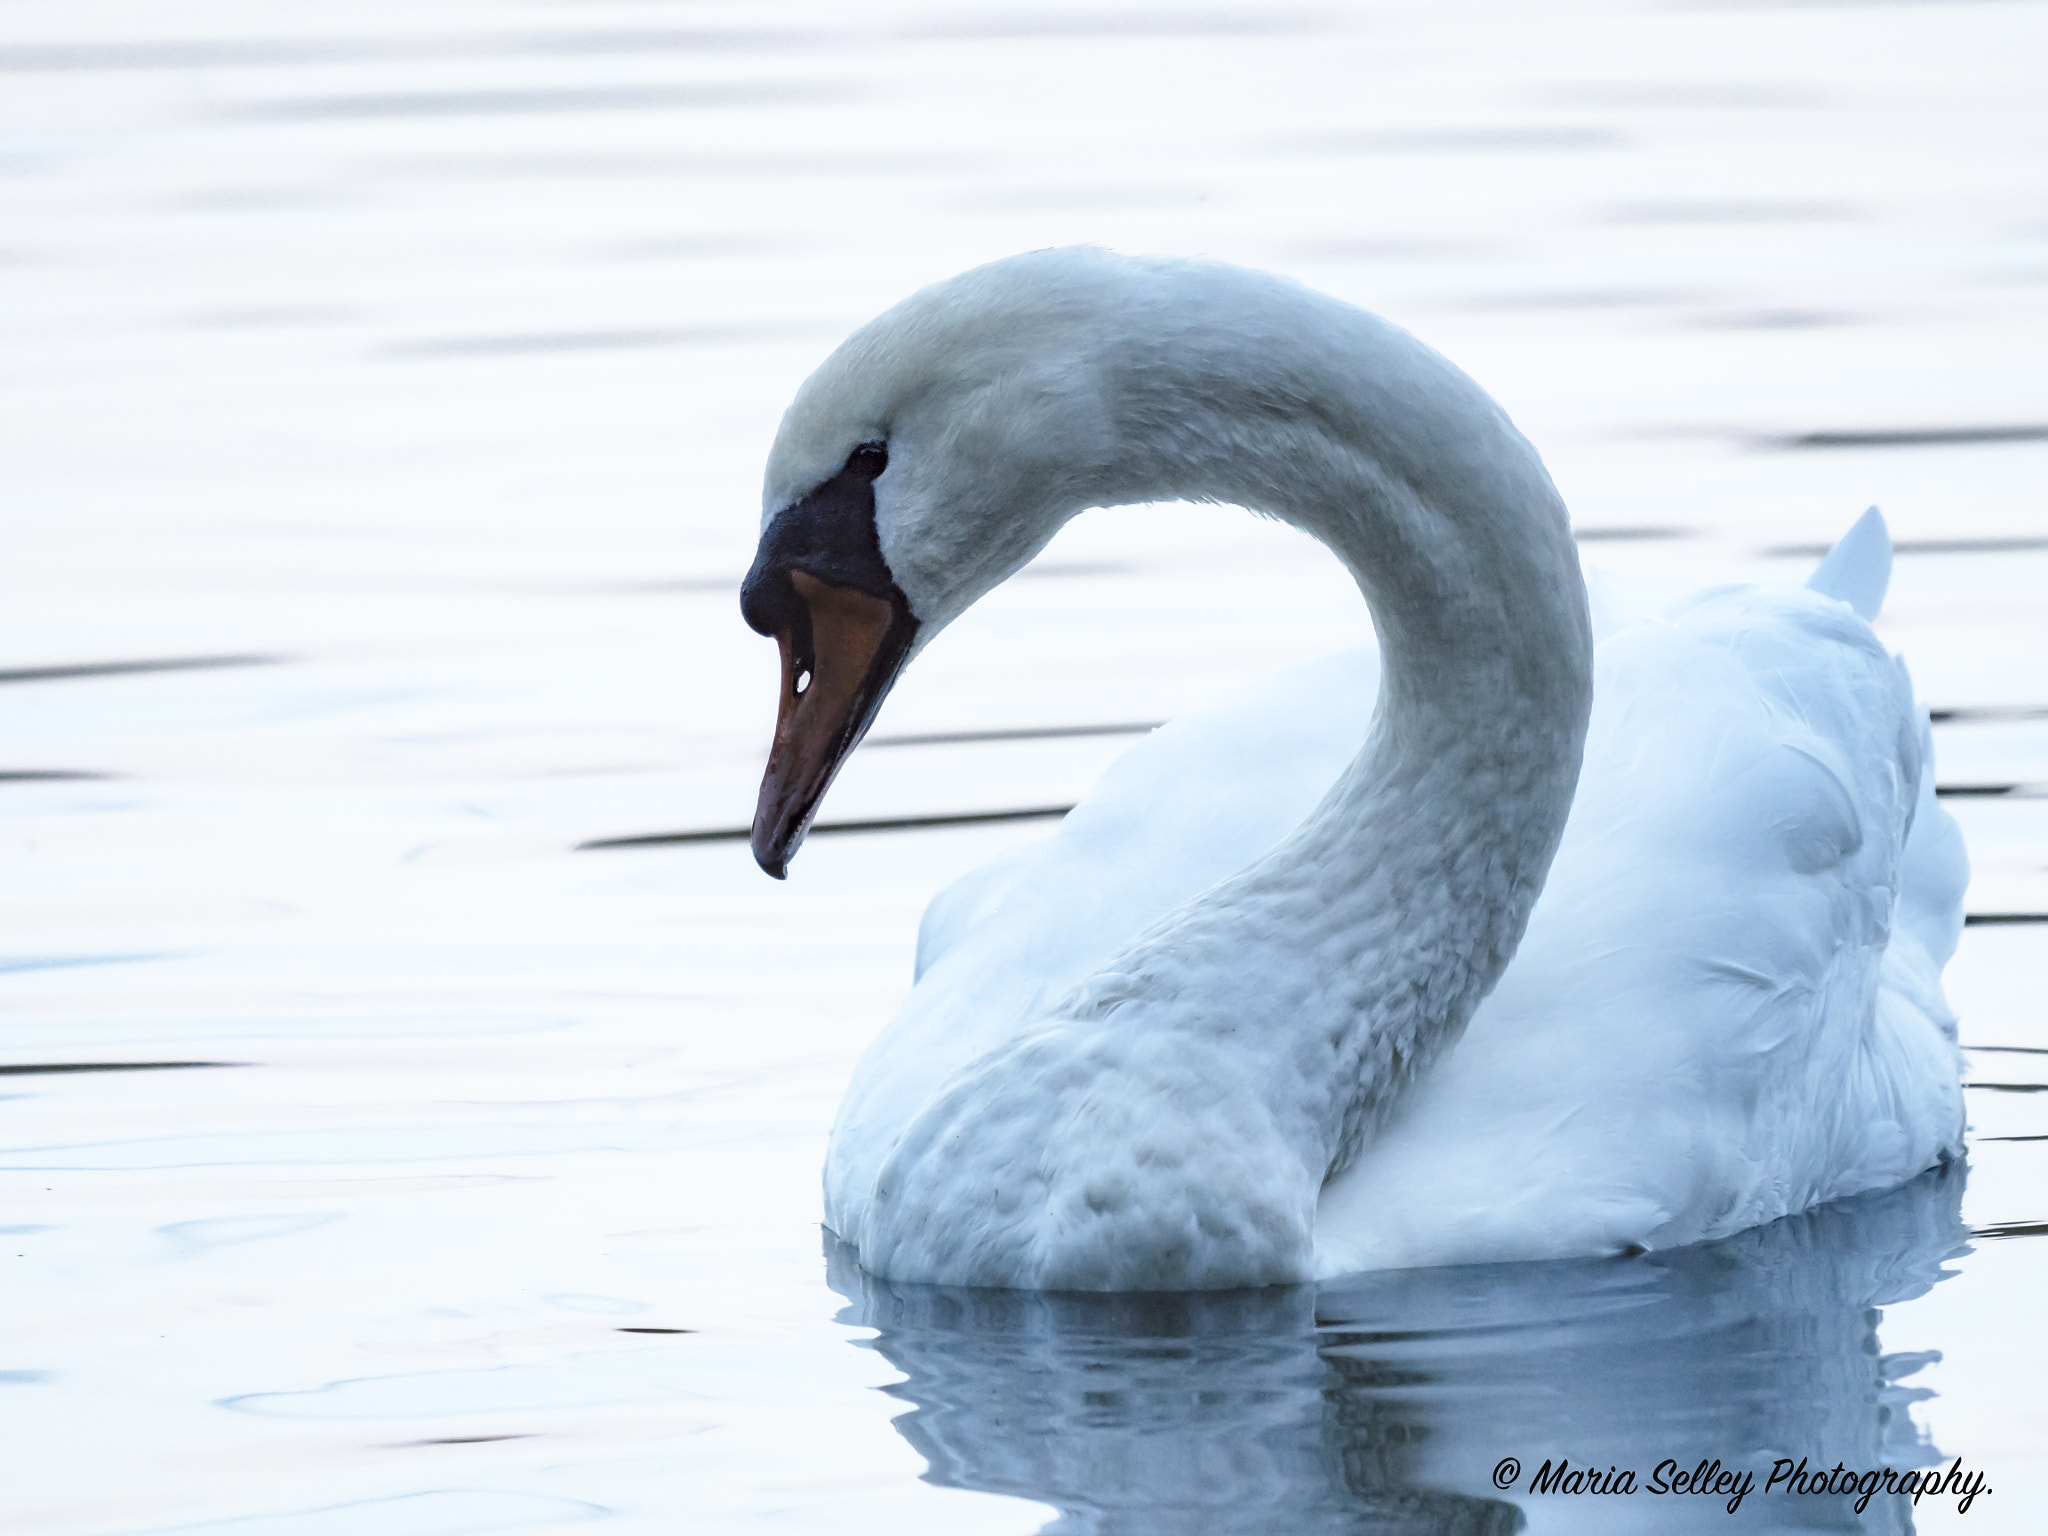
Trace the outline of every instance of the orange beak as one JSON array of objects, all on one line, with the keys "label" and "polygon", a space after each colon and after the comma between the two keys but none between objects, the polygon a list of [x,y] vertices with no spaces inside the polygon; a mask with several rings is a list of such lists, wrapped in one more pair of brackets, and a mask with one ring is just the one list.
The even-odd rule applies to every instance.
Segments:
[{"label": "orange beak", "polygon": [[850,587],[834,586],[799,570],[788,575],[804,616],[774,631],[781,655],[781,691],[776,728],[753,823],[751,846],[757,862],[771,877],[783,878],[831,782],[866,732],[908,654],[917,624],[899,604]]}]

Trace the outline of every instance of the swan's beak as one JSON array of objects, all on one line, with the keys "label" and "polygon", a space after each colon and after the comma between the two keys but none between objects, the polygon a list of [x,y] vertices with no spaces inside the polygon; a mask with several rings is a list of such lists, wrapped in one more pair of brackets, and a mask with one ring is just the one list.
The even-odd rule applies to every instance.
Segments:
[{"label": "swan's beak", "polygon": [[837,771],[862,739],[908,655],[918,625],[904,605],[849,587],[835,586],[801,571],[790,571],[787,577],[803,611],[774,632],[781,652],[781,691],[777,724],[753,822],[751,847],[762,870],[781,880]]}]

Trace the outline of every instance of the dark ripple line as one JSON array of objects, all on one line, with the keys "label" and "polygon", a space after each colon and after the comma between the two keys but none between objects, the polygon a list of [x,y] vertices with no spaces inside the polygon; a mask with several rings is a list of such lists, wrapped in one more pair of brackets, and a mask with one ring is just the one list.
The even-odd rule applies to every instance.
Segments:
[{"label": "dark ripple line", "polygon": [[2041,924],[2048,923],[2048,914],[2018,913],[1972,913],[1965,916],[1965,926]]},{"label": "dark ripple line", "polygon": [[2031,423],[1956,427],[1855,430],[1824,430],[1777,437],[1765,440],[1772,446],[1790,450],[1872,447],[1906,447],[1964,445],[2048,440],[2048,424]]},{"label": "dark ripple line", "polygon": [[863,745],[867,747],[889,747],[1133,735],[1145,734],[1160,728],[1164,721],[1062,726],[1029,727],[874,736],[867,738]]},{"label": "dark ripple line", "polygon": [[0,670],[0,684],[47,681],[117,675],[278,664],[286,659],[277,655],[237,654],[208,656],[86,663]]},{"label": "dark ripple line", "polygon": [[[835,834],[906,830],[1045,819],[1063,816],[1073,809],[1072,804],[1009,810],[870,819],[813,824],[810,836]],[[647,834],[592,840],[575,845],[574,852],[676,844],[694,844],[751,840],[752,828],[742,827]]]},{"label": "dark ripple line", "polygon": [[[1977,538],[1898,540],[1892,544],[1893,554],[1903,556],[1920,555],[2024,552],[2048,549],[2048,536],[1990,536]],[[1834,547],[1830,544],[1817,543],[1770,546],[1758,552],[1767,557],[1822,557]]]},{"label": "dark ripple line", "polygon": [[1929,718],[1934,723],[1961,723],[2041,719],[2048,718],[2048,707],[2017,705],[1989,705],[1985,706],[1965,706],[1929,709]]},{"label": "dark ripple line", "polygon": [[0,1076],[12,1076],[112,1072],[173,1070],[239,1067],[249,1063],[216,1061],[155,1061],[151,1062],[106,1062],[22,1064],[0,1064]]},{"label": "dark ripple line", "polygon": [[2003,1238],[2041,1236],[2048,1235],[2048,1222],[2012,1222],[1994,1224],[1983,1227],[1972,1229],[1972,1236],[1983,1238]]}]

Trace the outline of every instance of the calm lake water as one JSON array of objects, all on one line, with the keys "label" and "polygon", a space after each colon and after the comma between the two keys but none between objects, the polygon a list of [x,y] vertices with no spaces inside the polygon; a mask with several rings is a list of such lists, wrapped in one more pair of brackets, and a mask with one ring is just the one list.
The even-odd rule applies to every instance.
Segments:
[{"label": "calm lake water", "polygon": [[[894,4],[573,0],[326,4],[16,0],[0,15],[0,765],[0,1525],[36,1536],[436,1536],[506,1532],[2035,1531],[2048,1504],[2048,1019],[2048,4],[1990,3]],[[815,838],[786,886],[766,880],[734,840],[577,850],[582,843],[745,825],[771,720],[775,656],[736,615],[768,439],[793,387],[846,330],[921,283],[1009,251],[1082,240],[1286,270],[1406,324],[1481,379],[1547,454],[1594,565],[1670,586],[1797,579],[1866,504],[1883,504],[1901,551],[1882,630],[1911,661],[1976,872],[1950,988],[1971,1050],[1969,1165],[1706,1247],[1623,1261],[1399,1273],[1258,1295],[1089,1299],[887,1286],[862,1277],[820,1234],[818,1171],[839,1088],[907,985],[916,915],[941,883],[1046,828],[1034,820]],[[1297,536],[1231,511],[1087,517],[920,661],[834,793],[828,819],[903,819],[1067,805],[1140,730],[1364,634],[1367,618],[1336,564]],[[1727,1469],[1937,1467],[1984,1474],[1978,1499],[1672,1494],[1648,1486],[1718,1458]],[[1554,1461],[1637,1478],[1636,1492],[1531,1495],[1528,1476]]]}]

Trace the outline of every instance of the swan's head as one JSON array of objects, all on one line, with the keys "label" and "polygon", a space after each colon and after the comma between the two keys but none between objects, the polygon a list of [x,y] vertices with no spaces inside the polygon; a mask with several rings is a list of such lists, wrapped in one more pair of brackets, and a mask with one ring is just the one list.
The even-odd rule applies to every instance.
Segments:
[{"label": "swan's head", "polygon": [[923,290],[853,334],[803,385],[781,424],[767,467],[761,540],[741,595],[749,626],[778,640],[782,662],[778,721],[753,826],[752,849],[763,870],[782,878],[836,772],[860,741],[904,664],[933,634],[1031,558],[1074,510],[1108,499],[1103,469],[1114,459],[1094,325],[1112,286],[1130,280],[1120,257],[1068,250],[1009,259]]},{"label": "swan's head", "polygon": [[1029,560],[1073,513],[1089,507],[1175,499],[1231,501],[1296,523],[1327,542],[1358,576],[1384,629],[1414,648],[1490,674],[1500,659],[1489,625],[1533,590],[1576,593],[1574,655],[1585,648],[1583,599],[1562,508],[1537,456],[1478,387],[1397,327],[1284,279],[1214,263],[1066,248],[1007,258],[926,288],[852,334],[802,386],[784,418],[767,465],[761,543],[741,596],[746,621],[782,647],[778,725],[752,831],[756,860],[780,878],[839,766],[858,744],[902,667],[937,631]]}]

